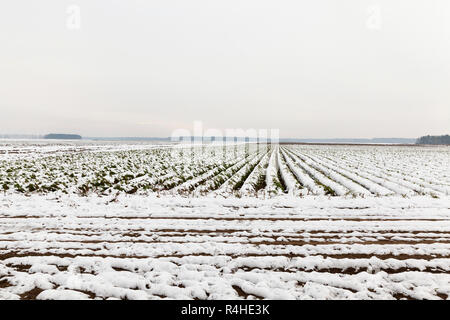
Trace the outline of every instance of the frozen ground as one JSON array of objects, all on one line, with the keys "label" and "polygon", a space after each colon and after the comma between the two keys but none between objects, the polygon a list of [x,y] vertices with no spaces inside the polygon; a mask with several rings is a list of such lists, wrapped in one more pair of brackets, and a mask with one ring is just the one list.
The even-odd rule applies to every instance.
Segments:
[{"label": "frozen ground", "polygon": [[252,145],[191,147],[139,144],[37,144],[20,142],[0,144],[0,299],[269,299],[449,299],[450,292],[450,147],[348,146],[261,146]]},{"label": "frozen ground", "polygon": [[92,196],[86,197],[70,196],[11,195],[0,198],[0,299],[71,299],[75,298],[160,299],[261,299],[448,299],[450,291],[450,201],[448,197],[437,199],[421,196],[408,199],[402,197],[368,198],[313,197],[301,198],[283,196],[265,200],[252,198],[230,199],[135,196],[124,195],[117,198]]}]

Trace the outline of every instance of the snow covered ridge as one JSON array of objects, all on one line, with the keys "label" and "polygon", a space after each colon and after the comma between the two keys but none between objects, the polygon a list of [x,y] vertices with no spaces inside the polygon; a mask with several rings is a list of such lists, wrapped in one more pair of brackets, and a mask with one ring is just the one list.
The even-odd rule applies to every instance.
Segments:
[{"label": "snow covered ridge", "polygon": [[[450,196],[433,198],[425,194],[408,198],[394,195],[387,197],[331,197],[327,195],[303,197],[281,195],[266,199],[251,197],[236,198],[190,197],[151,194],[147,196],[125,194],[102,196],[91,194],[85,197],[72,194],[15,194],[0,195],[0,299],[450,299]],[[261,159],[264,165],[273,161],[266,157]]]},{"label": "snow covered ridge", "polygon": [[322,195],[348,197],[375,197],[400,195],[406,197],[422,195],[437,198],[450,195],[450,147],[366,146],[330,146],[241,144],[229,146],[182,146],[178,145],[120,144],[99,145],[95,144],[60,145],[56,144],[33,145],[20,143],[0,145],[0,190],[7,194],[76,194],[86,196],[92,194],[103,195],[138,194],[181,195],[191,197],[232,197],[253,196],[265,198],[286,194],[296,197]]}]

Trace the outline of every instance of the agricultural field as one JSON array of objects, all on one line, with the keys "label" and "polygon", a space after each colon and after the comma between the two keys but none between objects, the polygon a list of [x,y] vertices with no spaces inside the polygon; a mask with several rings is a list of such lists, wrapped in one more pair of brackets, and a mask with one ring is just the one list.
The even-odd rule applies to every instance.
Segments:
[{"label": "agricultural field", "polygon": [[450,299],[450,148],[421,146],[286,145],[281,144],[187,145],[135,143],[43,143],[2,141],[0,148],[0,299]]}]

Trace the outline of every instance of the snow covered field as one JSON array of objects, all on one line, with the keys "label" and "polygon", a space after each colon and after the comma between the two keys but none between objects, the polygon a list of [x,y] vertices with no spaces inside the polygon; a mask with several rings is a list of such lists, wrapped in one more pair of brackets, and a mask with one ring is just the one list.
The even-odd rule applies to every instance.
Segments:
[{"label": "snow covered field", "polygon": [[0,299],[76,299],[80,298],[157,299],[403,299],[448,299],[450,294],[450,147],[274,145],[198,146],[194,147],[136,144],[42,145],[17,142],[0,144]]}]

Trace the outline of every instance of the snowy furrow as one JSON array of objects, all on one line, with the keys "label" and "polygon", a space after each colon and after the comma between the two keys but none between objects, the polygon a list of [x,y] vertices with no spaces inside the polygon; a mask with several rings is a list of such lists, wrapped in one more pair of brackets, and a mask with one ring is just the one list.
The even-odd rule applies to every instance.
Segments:
[{"label": "snowy furrow", "polygon": [[[266,180],[266,172],[268,165],[271,153],[267,152],[262,158],[245,181],[239,191],[243,195],[249,195],[254,194],[258,191],[257,188],[263,188]],[[263,184],[259,187],[258,184]]]},{"label": "snowy furrow", "polygon": [[213,191],[217,189],[225,182],[237,172],[241,169],[250,161],[251,161],[257,157],[257,153],[253,153],[245,157],[244,157],[239,161],[230,167],[205,181],[200,185],[196,187],[193,191],[193,195],[202,195],[209,192]]},{"label": "snowy furrow", "polygon": [[262,159],[263,159],[266,153],[262,154],[260,153],[251,159],[241,168],[235,173],[231,176],[216,190],[211,193],[217,195],[222,195],[227,196],[225,195],[231,194],[240,188],[236,188],[237,184],[245,182],[245,179],[243,182],[242,180],[247,178],[248,176]]},{"label": "snowy furrow", "polygon": [[380,183],[390,189],[395,191],[400,194],[412,195],[417,193],[422,194],[429,193],[426,191],[430,191],[433,195],[434,192],[432,190],[426,190],[426,189],[401,179],[397,179],[392,176],[384,174],[382,172],[374,170],[375,169],[362,165],[358,165],[358,172],[370,175],[372,180],[384,181]]},{"label": "snowy furrow", "polygon": [[[157,241],[149,237],[148,242],[143,242],[147,237],[143,236],[135,238],[111,240],[103,238],[90,243],[88,237],[57,237],[51,242],[42,238],[24,241],[8,241],[0,240],[0,254],[5,254],[12,251],[17,252],[38,252],[43,255],[50,253],[56,255],[72,254],[76,255],[113,256],[127,255],[141,258],[151,256],[178,256],[198,254],[207,255],[215,255],[213,254],[240,256],[259,255],[295,255],[300,256],[323,255],[344,258],[349,254],[357,255],[378,256],[386,259],[393,255],[404,261],[417,255],[431,260],[435,256],[450,258],[450,245],[447,234],[446,242],[423,243],[393,244],[380,244],[364,242],[358,243],[334,243],[330,244],[325,241],[320,244],[316,243],[308,245],[292,245],[288,236],[279,236],[287,239],[268,244],[260,245],[258,241],[242,236],[231,237],[226,235],[208,236],[166,236],[160,235]],[[270,239],[262,236],[261,239]],[[433,236],[428,238],[433,241]],[[415,234],[411,234],[411,239]],[[284,240],[287,244],[282,244]]]},{"label": "snowy furrow", "polygon": [[[417,269],[423,266],[422,261],[416,260],[406,263],[387,262],[376,259],[369,261],[358,261],[359,272],[347,274],[338,273],[330,271],[347,268],[348,264],[343,261],[337,262],[330,259],[315,258],[306,260],[279,258],[268,258],[252,259],[224,257],[219,256],[213,260],[202,257],[192,257],[172,259],[149,259],[145,261],[138,261],[134,259],[102,258],[93,259],[83,258],[32,257],[25,259],[8,260],[9,263],[33,266],[29,273],[13,271],[12,267],[5,267],[3,272],[13,272],[15,286],[0,290],[1,298],[19,299],[20,295],[34,288],[35,281],[42,290],[37,299],[64,299],[77,298],[90,299],[88,293],[95,297],[123,299],[149,299],[159,297],[174,299],[242,299],[234,288],[238,287],[252,298],[282,299],[395,299],[396,293],[416,299],[438,299],[436,291],[446,294],[449,290],[450,275],[441,273],[435,274],[417,271],[396,273],[376,272],[386,270],[398,270],[403,265],[412,265]],[[59,272],[55,265],[69,268],[67,272]],[[430,266],[442,267],[446,263],[436,262]],[[316,265],[320,271],[313,271]],[[251,267],[255,271],[245,271]]]},{"label": "snowy furrow", "polygon": [[321,172],[335,181],[341,184],[345,187],[349,189],[353,194],[362,195],[366,196],[371,194],[371,192],[365,188],[342,175],[334,170],[333,170],[321,165],[321,164],[310,157],[288,150],[292,154],[296,156],[313,168]]},{"label": "snowy furrow", "polygon": [[238,163],[244,160],[244,157],[236,159],[232,159],[212,169],[201,175],[183,183],[173,189],[173,193],[186,193],[192,190],[199,185],[207,180],[212,178],[228,168],[233,166]]},{"label": "snowy furrow", "polygon": [[[393,170],[386,170],[384,167],[384,172],[387,173],[382,175],[388,178],[395,179],[398,183],[403,185],[414,190],[419,193],[423,194],[440,195],[450,195],[450,188],[443,185],[432,184],[420,179],[408,176],[408,175],[398,173]],[[375,169],[379,169],[382,173],[383,169],[375,165]]]},{"label": "snowy furrow", "polygon": [[294,154],[290,153],[289,155],[295,162],[301,168],[317,181],[324,186],[330,188],[335,195],[342,196],[347,194],[351,191],[349,189],[337,183],[326,176],[322,173],[313,168]]},{"label": "snowy furrow", "polygon": [[370,170],[363,168],[358,164],[351,164],[346,162],[349,166],[349,168],[353,168],[358,171],[358,175],[365,179],[372,181],[377,184],[398,194],[407,195],[411,196],[417,193],[413,190],[405,187],[392,181],[382,178],[381,178],[376,175],[369,172]]},{"label": "snowy furrow", "polygon": [[[93,225],[107,224],[112,230],[102,231],[101,227],[97,232],[105,232],[119,235],[123,232],[124,234],[133,233],[132,229],[143,229],[149,232],[161,232],[161,230],[171,230],[171,232],[181,232],[190,230],[194,234],[207,231],[212,234],[217,234],[224,231],[231,232],[250,232],[254,235],[270,236],[280,230],[287,234],[295,233],[306,234],[312,230],[320,230],[324,232],[349,232],[353,230],[361,232],[379,232],[387,229],[393,232],[401,231],[408,232],[449,232],[450,221],[445,219],[435,219],[429,220],[417,218],[403,219],[399,217],[395,219],[367,219],[351,218],[347,220],[342,216],[331,219],[327,217],[318,218],[312,217],[298,220],[280,217],[266,218],[239,219],[239,214],[235,219],[205,218],[201,219],[179,218],[157,219],[140,219],[114,218],[106,220],[101,218],[78,219],[81,221],[71,223],[66,218],[61,222],[55,221],[56,218],[35,219],[28,224],[16,218],[1,222],[9,225],[11,230],[16,230],[15,234],[19,239],[21,235],[18,230],[46,224],[49,233],[62,228],[91,230]],[[420,222],[420,228],[416,226]],[[15,222],[17,226],[13,227]]]},{"label": "snowy furrow", "polygon": [[280,176],[284,183],[286,187],[288,194],[296,196],[297,195],[306,195],[308,191],[307,189],[303,188],[289,168],[287,160],[282,153],[280,148],[278,148],[276,156],[277,166],[279,168]]},{"label": "snowy furrow", "polygon": [[387,195],[394,194],[394,192],[380,185],[353,172],[338,166],[339,165],[326,161],[325,157],[320,159],[314,156],[308,155],[312,160],[331,170],[333,170],[350,179],[356,182],[364,187],[371,192],[377,195],[381,195],[383,196]]},{"label": "snowy furrow", "polygon": [[[441,191],[438,189],[435,190],[447,193],[443,190],[449,190],[450,186],[449,175],[444,173],[450,171],[450,161],[447,159],[444,161],[438,159],[434,159],[434,157],[439,157],[440,153],[435,153],[432,158],[426,158],[408,157],[407,161],[404,159],[397,157],[381,163],[380,162],[374,163],[374,167],[382,171],[385,171],[390,173],[400,173],[401,178],[422,185],[430,185],[436,187],[442,187]],[[425,171],[416,169],[423,167],[425,165]]]},{"label": "snowy furrow", "polygon": [[303,169],[297,167],[290,157],[283,151],[285,150],[280,151],[286,161],[286,163],[289,169],[295,176],[302,185],[306,187],[309,191],[310,192],[315,195],[321,195],[325,194],[325,193],[324,189],[320,186],[312,179],[306,174],[304,173]]},{"label": "snowy furrow", "polygon": [[283,191],[280,186],[281,186],[278,176],[278,172],[279,168],[277,162],[278,151],[278,147],[274,147],[271,152],[270,157],[266,171],[266,194],[270,196],[278,195],[279,194],[283,193]]},{"label": "snowy furrow", "polygon": [[400,186],[416,192],[420,194],[429,194],[433,195],[440,194],[441,192],[419,185],[416,183],[410,182],[406,180],[401,176],[393,174],[386,174],[381,171],[375,170],[374,168],[363,165],[359,165],[357,170],[363,170],[368,173],[374,176],[396,184]]},{"label": "snowy furrow", "polygon": [[[180,265],[189,264],[207,265],[221,267],[226,266],[231,269],[252,268],[272,270],[281,269],[286,270],[286,272],[311,271],[320,271],[322,270],[326,272],[337,269],[343,273],[348,269],[361,270],[358,272],[371,271],[378,272],[383,271],[391,273],[404,269],[415,271],[436,271],[440,273],[445,273],[450,270],[450,258],[437,258],[430,260],[410,258],[402,260],[393,258],[381,259],[375,256],[366,258],[342,258],[324,257],[320,255],[312,255],[305,257],[267,256],[256,256],[248,257],[242,256],[236,257],[232,257],[215,252],[215,255],[208,256],[188,255],[181,257],[159,257],[160,262],[168,261],[175,262]],[[17,257],[3,260],[5,264],[15,264],[19,262],[22,264],[30,263],[34,257],[30,257],[27,259]],[[45,264],[45,257],[41,263]]]},{"label": "snowy furrow", "polygon": [[[438,148],[432,149],[402,147],[358,146],[292,146],[290,149],[299,151],[302,155],[313,156],[321,160],[328,159],[332,160],[344,167],[349,166],[354,168],[359,174],[366,169],[373,170],[373,174],[380,172],[383,176],[378,177],[387,179],[415,192],[409,191],[409,195],[420,194],[428,194],[434,196],[446,195],[450,175],[446,173],[450,168],[450,162],[447,160],[449,155],[448,149]],[[343,163],[349,162],[349,165]]]}]

